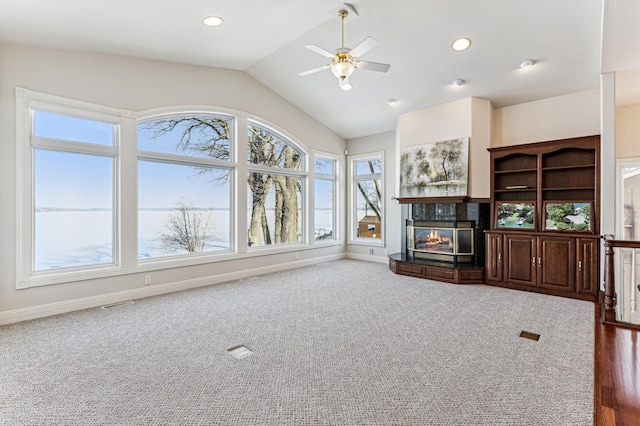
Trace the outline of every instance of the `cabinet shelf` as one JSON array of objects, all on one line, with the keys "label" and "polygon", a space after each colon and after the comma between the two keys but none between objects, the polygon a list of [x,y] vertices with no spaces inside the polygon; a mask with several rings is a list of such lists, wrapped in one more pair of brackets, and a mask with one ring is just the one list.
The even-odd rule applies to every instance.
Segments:
[{"label": "cabinet shelf", "polygon": [[569,165],[561,166],[543,167],[541,171],[565,170],[587,169],[592,170],[595,168],[595,164],[585,164],[583,165]]},{"label": "cabinet shelf", "polygon": [[523,169],[503,170],[498,170],[494,171],[494,173],[499,174],[507,174],[511,173],[518,174],[528,172],[537,172],[537,168],[532,168],[530,169]]},{"label": "cabinet shelf", "polygon": [[[491,164],[491,196],[493,216],[493,223],[485,238],[486,250],[487,284],[593,301],[597,300],[599,284],[599,223],[600,177],[599,173],[600,137],[596,135],[562,140],[490,148]],[[576,203],[589,203],[590,209],[575,208],[570,213],[558,208],[546,211],[551,202],[571,206]],[[556,228],[556,223],[580,224],[580,231]],[[528,229],[510,225],[529,223]],[[589,223],[589,228],[582,231],[583,223]]]},{"label": "cabinet shelf", "polygon": [[524,188],[522,189],[498,189],[494,190],[494,192],[499,193],[506,193],[525,192],[533,192],[533,193],[537,192],[537,188]]},{"label": "cabinet shelf", "polygon": [[570,186],[568,187],[552,187],[554,188],[548,187],[542,188],[543,191],[560,191],[581,190],[593,190],[596,188],[593,186]]}]

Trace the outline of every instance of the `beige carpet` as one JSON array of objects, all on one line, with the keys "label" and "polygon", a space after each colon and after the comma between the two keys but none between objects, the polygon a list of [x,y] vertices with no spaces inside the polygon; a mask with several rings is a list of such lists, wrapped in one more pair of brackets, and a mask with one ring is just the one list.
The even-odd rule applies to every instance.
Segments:
[{"label": "beige carpet", "polygon": [[[156,425],[561,425],[591,425],[593,417],[593,303],[479,285],[460,286],[395,275],[381,264],[344,260],[137,301],[133,304],[109,309],[96,309],[0,327],[0,425]],[[254,353],[238,360],[227,349],[243,344]],[[539,342],[518,337],[522,330],[540,334]]]}]

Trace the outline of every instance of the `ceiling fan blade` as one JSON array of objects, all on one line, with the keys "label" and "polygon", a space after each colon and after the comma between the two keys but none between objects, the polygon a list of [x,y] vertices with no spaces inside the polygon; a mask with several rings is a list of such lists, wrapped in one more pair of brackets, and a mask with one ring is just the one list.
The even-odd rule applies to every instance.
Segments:
[{"label": "ceiling fan blade", "polygon": [[312,45],[307,45],[304,47],[312,51],[321,55],[329,58],[332,59],[335,57],[335,54],[324,49],[316,45],[310,44]]},{"label": "ceiling fan blade", "polygon": [[387,72],[390,68],[390,64],[377,63],[373,62],[361,61],[357,61],[355,64],[357,69],[363,69],[380,72]]},{"label": "ceiling fan blade", "polygon": [[308,75],[330,68],[331,64],[327,64],[316,68],[301,72],[298,73],[299,76],[304,76]]},{"label": "ceiling fan blade", "polygon": [[367,37],[367,38],[354,47],[349,53],[353,57],[358,57],[365,53],[373,48],[378,45],[378,41],[371,37]]}]

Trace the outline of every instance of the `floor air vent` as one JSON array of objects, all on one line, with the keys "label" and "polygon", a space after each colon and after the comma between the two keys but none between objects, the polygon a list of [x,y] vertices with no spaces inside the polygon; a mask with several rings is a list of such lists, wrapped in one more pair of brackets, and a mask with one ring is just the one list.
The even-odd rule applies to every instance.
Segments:
[{"label": "floor air vent", "polygon": [[129,305],[133,304],[135,302],[131,300],[128,301],[115,303],[114,303],[101,306],[102,309],[108,309],[122,306]]},{"label": "floor air vent", "polygon": [[253,354],[253,351],[243,345],[239,345],[228,349],[227,350],[231,355],[237,359],[240,359],[245,358]]},{"label": "floor air vent", "polygon": [[532,340],[537,341],[540,339],[540,335],[535,333],[525,331],[521,331],[519,337],[528,339]]}]

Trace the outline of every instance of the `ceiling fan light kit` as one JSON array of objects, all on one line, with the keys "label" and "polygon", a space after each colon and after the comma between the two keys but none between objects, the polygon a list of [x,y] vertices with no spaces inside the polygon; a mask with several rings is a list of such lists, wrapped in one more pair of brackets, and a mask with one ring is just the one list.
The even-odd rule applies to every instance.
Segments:
[{"label": "ceiling fan light kit", "polygon": [[356,68],[365,69],[380,72],[386,72],[391,68],[389,64],[360,61],[357,58],[370,50],[378,44],[378,41],[371,37],[368,37],[352,49],[344,47],[344,22],[349,13],[345,8],[338,12],[338,15],[341,19],[342,30],[341,47],[337,49],[332,53],[316,45],[306,45],[305,47],[314,52],[331,59],[331,63],[322,66],[298,73],[302,77],[329,68],[338,79],[339,87],[346,91],[352,88],[349,78]]}]

